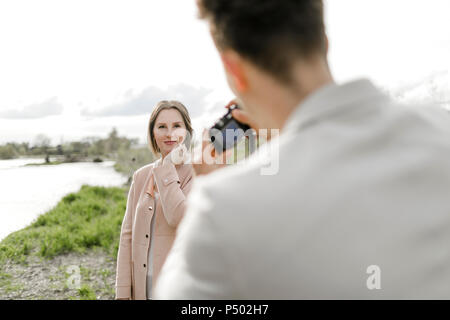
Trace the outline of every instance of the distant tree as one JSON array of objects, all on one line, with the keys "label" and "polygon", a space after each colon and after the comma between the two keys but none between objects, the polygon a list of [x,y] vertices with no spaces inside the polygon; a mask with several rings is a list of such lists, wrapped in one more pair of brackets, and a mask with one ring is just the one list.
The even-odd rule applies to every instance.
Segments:
[{"label": "distant tree", "polygon": [[39,134],[34,138],[33,145],[33,154],[44,154],[48,156],[51,141],[49,137],[43,134]]},{"label": "distant tree", "polygon": [[47,148],[49,147],[51,142],[50,138],[43,134],[38,134],[34,139],[33,145],[34,147],[43,148]]},{"label": "distant tree", "polygon": [[116,153],[118,150],[120,146],[120,138],[118,137],[118,133],[116,128],[114,126],[108,137],[106,143],[107,152],[110,153]]},{"label": "distant tree", "polygon": [[27,155],[29,152],[30,147],[28,142],[24,142],[20,144],[20,149],[19,147],[20,152],[19,153],[23,155]]},{"label": "distant tree", "polygon": [[60,144],[58,145],[57,146],[57,153],[58,155],[62,155],[64,154],[62,145]]},{"label": "distant tree", "polygon": [[11,144],[8,144],[4,146],[0,146],[0,159],[12,159],[14,158],[18,155],[16,150],[15,149]]}]

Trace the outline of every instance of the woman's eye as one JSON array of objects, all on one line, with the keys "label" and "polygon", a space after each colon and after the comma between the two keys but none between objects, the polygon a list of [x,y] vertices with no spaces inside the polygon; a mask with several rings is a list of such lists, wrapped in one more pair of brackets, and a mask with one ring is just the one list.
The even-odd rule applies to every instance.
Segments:
[{"label": "woman's eye", "polygon": [[174,126],[176,127],[182,127],[178,124],[176,125]]},{"label": "woman's eye", "polygon": [[162,125],[157,128],[164,128],[164,126]]}]

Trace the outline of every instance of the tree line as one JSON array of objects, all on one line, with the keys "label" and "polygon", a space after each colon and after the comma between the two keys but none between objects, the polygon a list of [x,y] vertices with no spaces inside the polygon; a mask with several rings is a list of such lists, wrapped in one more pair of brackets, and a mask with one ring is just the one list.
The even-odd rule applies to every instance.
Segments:
[{"label": "tree line", "polygon": [[93,160],[101,161],[103,158],[116,159],[119,153],[129,149],[134,145],[138,145],[138,139],[131,139],[119,136],[116,128],[113,127],[107,138],[91,137],[85,138],[80,141],[74,141],[55,145],[51,145],[51,139],[42,134],[36,136],[32,144],[25,142],[20,143],[10,142],[0,146],[0,159],[12,159],[24,156],[44,156],[48,162],[51,156],[56,157],[64,162],[71,162]]}]

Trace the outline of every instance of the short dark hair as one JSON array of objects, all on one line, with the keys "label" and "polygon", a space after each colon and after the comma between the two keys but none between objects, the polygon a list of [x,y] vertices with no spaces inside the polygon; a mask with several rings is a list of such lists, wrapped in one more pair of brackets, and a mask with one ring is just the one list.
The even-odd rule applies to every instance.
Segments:
[{"label": "short dark hair", "polygon": [[326,55],[326,40],[323,13],[323,0],[198,0],[199,18],[209,20],[212,24],[212,33],[215,44],[221,50],[231,48],[256,65],[285,83],[291,83],[291,74],[290,69],[295,59],[299,57],[308,58],[314,54],[320,53]]}]

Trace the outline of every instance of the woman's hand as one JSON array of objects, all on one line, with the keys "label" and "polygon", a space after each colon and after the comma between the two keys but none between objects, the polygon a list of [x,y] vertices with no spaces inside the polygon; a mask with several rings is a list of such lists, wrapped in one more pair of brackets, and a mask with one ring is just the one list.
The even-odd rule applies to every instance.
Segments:
[{"label": "woman's hand", "polygon": [[164,159],[162,164],[164,165],[168,163],[172,163],[175,165],[179,165],[181,164],[190,162],[190,155],[184,143],[180,142],[179,143],[174,149],[171,150],[171,151]]}]

